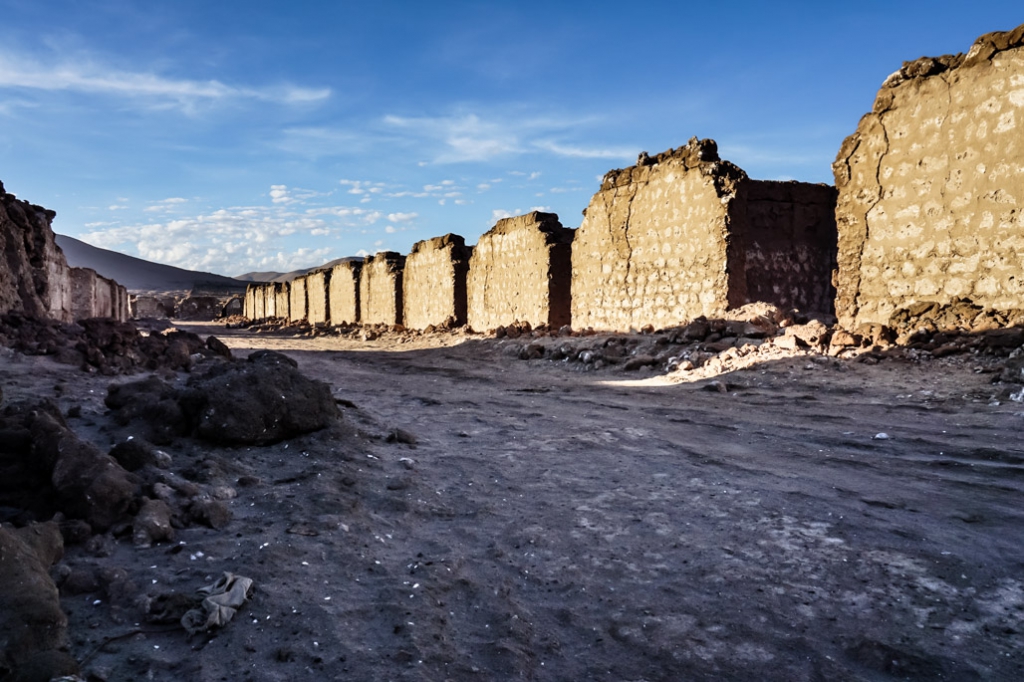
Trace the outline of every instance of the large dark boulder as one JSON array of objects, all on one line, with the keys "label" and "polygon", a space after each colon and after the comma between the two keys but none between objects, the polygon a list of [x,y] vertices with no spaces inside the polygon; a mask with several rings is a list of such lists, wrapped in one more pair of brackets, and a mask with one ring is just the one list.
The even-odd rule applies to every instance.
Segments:
[{"label": "large dark boulder", "polygon": [[67,651],[67,617],[61,610],[57,588],[49,573],[49,567],[63,555],[63,544],[57,523],[50,522],[45,524],[34,524],[18,530],[5,526],[0,528],[0,614],[0,679],[24,682],[45,682],[59,676],[78,674],[78,665]]},{"label": "large dark boulder", "polygon": [[328,384],[308,378],[300,373],[294,360],[273,351],[260,351],[250,355],[246,362],[216,365],[204,374],[191,379],[181,401],[184,411],[190,415],[197,436],[213,443],[228,445],[241,444],[268,444],[324,428],[339,415]]}]

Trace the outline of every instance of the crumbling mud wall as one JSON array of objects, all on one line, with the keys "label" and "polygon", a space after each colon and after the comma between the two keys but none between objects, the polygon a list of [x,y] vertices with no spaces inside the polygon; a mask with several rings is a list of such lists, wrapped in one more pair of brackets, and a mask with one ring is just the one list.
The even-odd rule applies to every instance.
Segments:
[{"label": "crumbling mud wall", "polygon": [[243,298],[243,316],[249,320],[258,320],[255,303],[256,299],[256,291],[261,285],[257,283],[251,283],[247,285],[245,294]]},{"label": "crumbling mud wall", "polygon": [[684,323],[700,316],[719,316],[727,310],[754,301],[821,312],[831,312],[830,279],[835,250],[834,193],[828,186],[750,180],[743,170],[719,157],[715,141],[692,139],[684,146],[651,157],[643,153],[634,167],[609,172],[589,205],[573,245],[573,322],[575,327],[622,331],[650,326],[664,328]]},{"label": "crumbling mud wall", "polygon": [[307,289],[305,276],[301,276],[295,278],[289,282],[289,315],[288,319],[293,322],[305,321],[308,315],[307,298]]},{"label": "crumbling mud wall", "polygon": [[277,302],[278,296],[277,291],[279,287],[279,283],[267,283],[262,286],[264,303],[263,314],[265,319],[275,318],[278,316],[277,311]]},{"label": "crumbling mud wall", "polygon": [[306,274],[307,300],[307,318],[310,323],[316,325],[323,325],[331,322],[329,315],[330,311],[329,302],[329,283],[332,269],[322,269]]},{"label": "crumbling mud wall", "polygon": [[572,275],[572,246],[574,230],[562,226],[556,214],[533,212],[526,215],[503,219],[480,238],[472,253],[467,280],[467,323],[473,330],[484,331],[518,322],[527,322],[533,326],[545,325],[556,328],[571,323]]},{"label": "crumbling mud wall", "polygon": [[832,186],[791,181],[785,182],[751,180],[740,194],[745,197],[747,222],[745,238],[744,269],[747,301],[770,302],[784,309],[794,308],[804,312],[833,313],[835,290],[831,282],[836,263],[837,234],[835,218],[837,190]]},{"label": "crumbling mud wall", "polygon": [[269,317],[266,313],[268,292],[268,288],[266,284],[255,287],[254,295],[254,315],[253,319],[257,319],[261,320]]},{"label": "crumbling mud wall", "polygon": [[887,323],[894,312],[924,302],[948,303],[961,297],[985,308],[1007,310],[1019,307],[1024,290],[1024,25],[1012,31],[988,34],[978,39],[968,53],[909,61],[883,83],[872,110],[862,118],[855,132],[844,141],[833,167],[838,191],[837,220],[839,229],[836,316],[848,329],[864,323]]},{"label": "crumbling mud wall", "polygon": [[329,282],[329,317],[331,325],[354,324],[360,322],[360,273],[363,263],[354,261],[344,261],[334,266],[331,271]]},{"label": "crumbling mud wall", "polygon": [[277,318],[282,319],[291,319],[290,307],[291,289],[289,282],[274,283],[275,301],[275,313]]},{"label": "crumbling mud wall", "polygon": [[449,234],[417,242],[406,259],[403,277],[404,325],[408,328],[421,330],[431,326],[455,327],[465,325],[467,317],[467,277],[472,248],[466,247],[464,238],[458,235]]},{"label": "crumbling mud wall", "polygon": [[0,313],[18,311],[33,317],[70,321],[72,317],[71,288],[71,277],[65,257],[55,242],[51,226],[55,212],[21,200],[6,192],[0,182]]},{"label": "crumbling mud wall", "polygon": [[360,319],[363,324],[381,324],[394,325],[403,324],[403,271],[406,258],[396,252],[381,252],[365,259],[360,275]]}]

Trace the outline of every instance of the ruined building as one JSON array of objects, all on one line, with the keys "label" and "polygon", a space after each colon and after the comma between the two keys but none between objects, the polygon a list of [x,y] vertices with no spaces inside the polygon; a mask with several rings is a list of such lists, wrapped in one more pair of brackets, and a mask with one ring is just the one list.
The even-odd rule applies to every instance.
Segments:
[{"label": "ruined building", "polygon": [[883,83],[871,112],[862,118],[855,132],[845,140],[833,166],[838,192],[837,220],[839,233],[836,312],[842,326],[851,327],[865,323],[887,323],[893,312],[919,302],[947,303],[965,297],[981,307],[1005,310],[1020,308],[1024,289],[1024,25],[1012,31],[982,35],[966,55],[923,58],[907,63]]},{"label": "ruined building", "polygon": [[571,252],[574,230],[562,226],[556,214],[533,212],[526,215],[502,219],[489,231],[481,236],[471,256],[467,284],[468,305],[467,316],[468,326],[477,331],[485,331],[516,322],[526,322],[535,327],[542,325],[555,328],[571,323],[572,280]]},{"label": "ruined building", "polygon": [[5,191],[0,182],[0,313],[19,312],[32,317],[70,321],[95,317],[111,317],[123,322],[128,316],[128,295],[124,287],[85,268],[70,268],[61,249],[57,246],[51,226],[56,212],[20,200]]},{"label": "ruined building", "polygon": [[461,326],[466,324],[467,314],[467,277],[472,247],[466,247],[464,239],[460,235],[449,234],[417,242],[406,259],[403,278],[404,325],[408,328],[421,330],[431,326]]},{"label": "ruined building", "polygon": [[741,168],[719,158],[715,141],[693,139],[685,146],[651,157],[642,153],[636,166],[609,172],[585,212],[585,217],[573,243],[573,326],[610,330],[673,326],[703,315],[719,315],[727,309],[757,300],[813,312],[831,312],[833,295],[830,280],[835,261],[836,236],[834,219],[835,189],[825,185],[751,180]]}]

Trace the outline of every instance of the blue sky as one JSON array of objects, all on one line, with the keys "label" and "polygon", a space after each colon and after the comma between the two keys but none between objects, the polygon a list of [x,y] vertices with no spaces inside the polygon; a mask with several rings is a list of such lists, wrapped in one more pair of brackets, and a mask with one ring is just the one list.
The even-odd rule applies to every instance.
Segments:
[{"label": "blue sky", "polygon": [[977,35],[1024,24],[1021,1],[955,2],[602,2],[289,2],[0,0],[0,178],[9,192],[57,211],[55,231],[150,260],[231,275],[256,270],[284,271],[384,249],[406,252],[418,240],[454,231],[472,243],[500,217],[539,208],[556,212],[566,226],[576,227],[603,173],[633,164],[639,151],[659,152],[697,136],[717,139],[721,154],[757,178],[832,182],[830,165],[842,140],[869,109],[880,83],[905,60],[967,50]]}]

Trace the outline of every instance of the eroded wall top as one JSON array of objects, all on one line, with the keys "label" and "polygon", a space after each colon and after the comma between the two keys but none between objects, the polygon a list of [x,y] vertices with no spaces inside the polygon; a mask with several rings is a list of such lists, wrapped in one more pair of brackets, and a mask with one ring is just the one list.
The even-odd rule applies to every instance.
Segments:
[{"label": "eroded wall top", "polygon": [[833,167],[839,193],[837,215],[839,235],[836,309],[841,324],[886,323],[893,312],[920,301],[948,302],[961,296],[990,309],[1018,308],[1024,289],[1024,28],[981,36],[967,54],[909,61],[883,83],[872,110],[862,118],[856,131],[844,141]]}]

